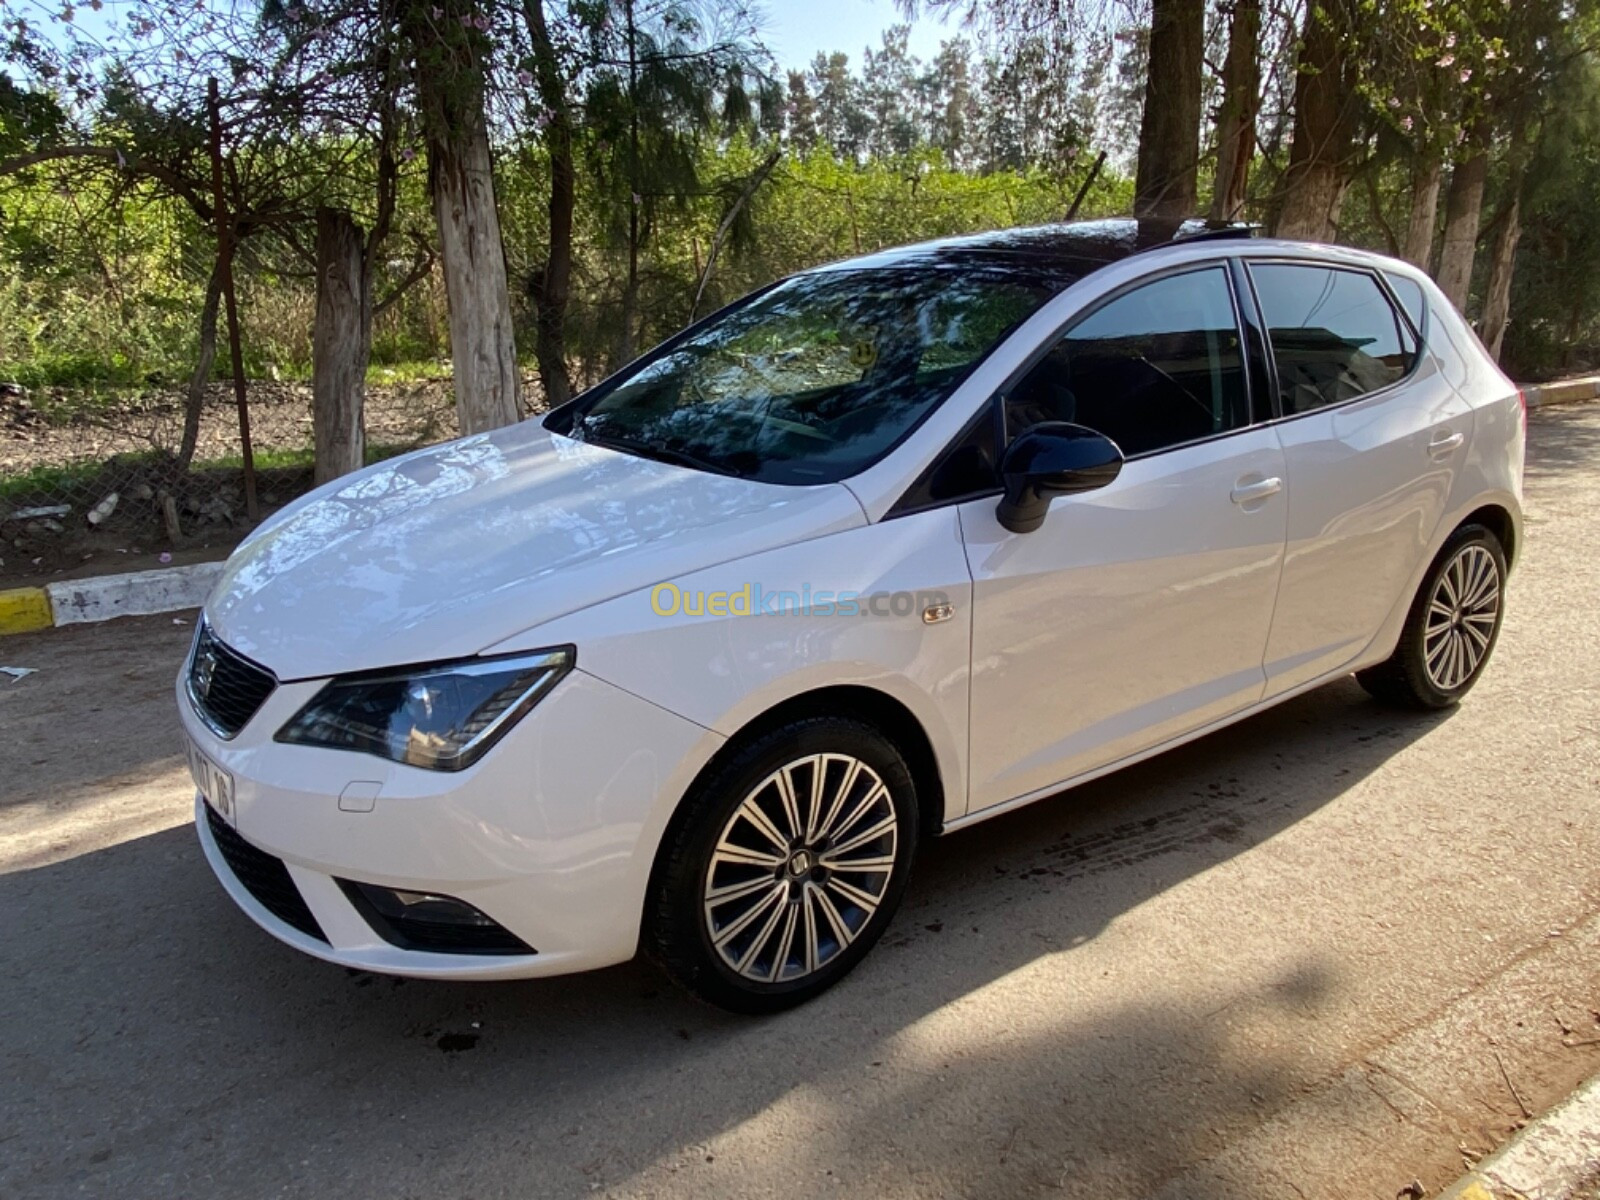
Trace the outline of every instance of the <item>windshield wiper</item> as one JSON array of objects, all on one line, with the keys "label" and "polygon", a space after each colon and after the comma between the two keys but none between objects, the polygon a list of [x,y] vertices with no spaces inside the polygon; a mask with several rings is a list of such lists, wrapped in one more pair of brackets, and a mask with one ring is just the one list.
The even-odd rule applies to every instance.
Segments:
[{"label": "windshield wiper", "polygon": [[724,476],[738,477],[737,472],[685,451],[611,434],[598,434],[590,427],[583,427],[581,440],[589,444],[611,448],[644,458]]}]

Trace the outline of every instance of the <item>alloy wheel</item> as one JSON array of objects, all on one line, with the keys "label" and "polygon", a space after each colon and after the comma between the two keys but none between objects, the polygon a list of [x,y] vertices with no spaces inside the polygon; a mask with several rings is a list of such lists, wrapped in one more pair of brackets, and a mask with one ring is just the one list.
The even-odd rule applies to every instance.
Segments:
[{"label": "alloy wheel", "polygon": [[1474,543],[1463,546],[1440,573],[1430,594],[1423,634],[1424,663],[1430,684],[1447,694],[1461,688],[1473,675],[1489,651],[1499,613],[1501,586],[1498,567],[1493,556],[1483,545]]},{"label": "alloy wheel", "polygon": [[706,873],[702,905],[706,934],[723,963],[742,978],[761,983],[787,983],[804,978],[830,963],[856,939],[878,910],[889,887],[899,847],[899,819],[889,791],[878,773],[857,757],[824,752],[798,758],[778,768],[750,790],[723,827]]}]

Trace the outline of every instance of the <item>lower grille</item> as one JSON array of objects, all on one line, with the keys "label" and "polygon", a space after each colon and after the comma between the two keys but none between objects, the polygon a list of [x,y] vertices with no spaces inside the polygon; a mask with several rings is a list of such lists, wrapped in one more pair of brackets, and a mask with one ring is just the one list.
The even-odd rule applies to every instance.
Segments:
[{"label": "lower grille", "polygon": [[470,904],[448,896],[411,892],[340,879],[336,880],[353,907],[384,940],[402,949],[439,953],[488,955],[535,954],[535,949]]},{"label": "lower grille", "polygon": [[325,943],[327,939],[294,883],[283,861],[246,842],[208,803],[204,808],[209,830],[230,870],[251,895],[271,913],[295,929]]}]

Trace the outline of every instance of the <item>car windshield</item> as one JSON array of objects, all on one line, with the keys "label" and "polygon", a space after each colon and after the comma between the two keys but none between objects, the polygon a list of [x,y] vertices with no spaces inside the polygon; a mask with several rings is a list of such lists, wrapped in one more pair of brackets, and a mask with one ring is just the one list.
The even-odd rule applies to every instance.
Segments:
[{"label": "car windshield", "polygon": [[791,278],[681,335],[547,418],[546,427],[584,441],[700,469],[783,485],[835,482],[862,471],[892,449],[940,404],[1001,339],[1071,279],[1042,266],[976,262],[970,266],[825,271]]}]

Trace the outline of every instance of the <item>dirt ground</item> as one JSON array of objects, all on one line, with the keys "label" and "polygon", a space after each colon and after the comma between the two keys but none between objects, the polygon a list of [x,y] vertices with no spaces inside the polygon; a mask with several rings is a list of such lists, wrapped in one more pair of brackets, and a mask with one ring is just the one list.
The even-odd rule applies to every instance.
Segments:
[{"label": "dirt ground", "polygon": [[1458,711],[1422,717],[1385,711],[1345,680],[1147,763],[933,844],[885,941],[847,983],[798,1012],[755,1022],[695,1005],[643,962],[567,979],[476,986],[401,981],[342,971],[282,948],[233,909],[199,856],[171,686],[194,626],[188,613],[0,639],[0,663],[38,670],[0,688],[0,1029],[0,1196],[918,1197],[1392,1198],[1416,1181],[1429,1196],[1600,1065],[1600,405],[1533,415],[1526,550],[1511,580],[1506,626],[1489,672]]},{"label": "dirt ground", "polygon": [[[253,527],[246,511],[242,470],[212,465],[186,473],[173,460],[182,436],[183,398],[180,391],[156,389],[114,400],[58,391],[19,397],[0,393],[0,485],[42,468],[93,468],[45,480],[34,488],[0,496],[0,588],[158,566],[162,552],[194,558],[222,557]],[[312,443],[309,386],[256,380],[249,385],[252,442],[260,465],[257,492],[262,518],[313,485],[310,466],[272,467],[275,451],[307,451]],[[369,388],[365,410],[368,445],[392,451],[455,437],[456,421],[447,378]],[[209,387],[194,458],[203,464],[241,455],[238,419],[230,384]],[[182,533],[175,543],[168,535],[159,504],[162,492],[174,495]],[[115,504],[107,520],[92,524],[87,518],[96,505],[114,495]]]}]

